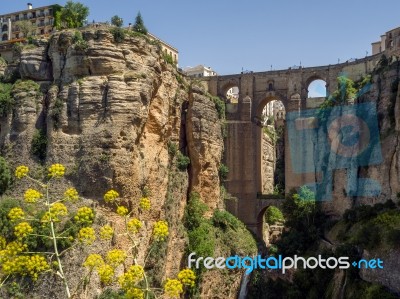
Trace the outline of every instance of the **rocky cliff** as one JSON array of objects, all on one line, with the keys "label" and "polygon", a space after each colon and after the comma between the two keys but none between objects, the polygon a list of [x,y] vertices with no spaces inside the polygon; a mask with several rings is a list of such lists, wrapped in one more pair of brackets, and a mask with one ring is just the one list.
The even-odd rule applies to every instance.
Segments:
[{"label": "rocky cliff", "polygon": [[[13,74],[22,78],[14,84],[12,92],[14,103],[11,111],[0,118],[0,149],[12,168],[21,164],[29,166],[33,173],[41,176],[47,164],[62,163],[67,169],[65,184],[72,184],[82,196],[95,202],[101,202],[104,193],[112,188],[118,191],[130,208],[135,209],[142,194],[149,194],[153,210],[144,216],[145,224],[150,231],[152,223],[165,218],[171,227],[167,246],[161,250],[161,257],[153,268],[153,274],[161,282],[167,277],[176,275],[185,263],[184,258],[187,239],[182,222],[188,194],[194,191],[198,192],[202,201],[208,205],[210,216],[215,208],[224,208],[220,196],[220,181],[218,172],[223,150],[223,141],[220,122],[214,103],[200,86],[190,85],[173,66],[164,61],[159,45],[143,36],[131,34],[125,37],[124,42],[116,43],[112,34],[108,28],[90,28],[79,31],[64,31],[55,33],[48,41],[42,41],[35,46],[23,47],[14,54],[15,61],[7,67],[0,67],[1,75]],[[44,286],[39,286],[30,294],[38,294],[44,298],[57,298],[60,285],[55,281]],[[72,284],[78,284],[75,274],[84,258],[78,249],[69,254],[71,272],[68,278]],[[116,217],[110,214],[105,207],[99,207],[99,214],[118,228],[119,223]],[[190,159],[188,170],[176,168],[178,157],[187,155]],[[28,186],[18,181],[9,192],[9,196],[19,195]],[[150,236],[145,236],[139,250],[139,259],[143,261]],[[85,295],[88,299],[100,294],[100,289],[94,285],[92,293]],[[126,241],[122,238],[116,241],[116,246],[124,248]],[[215,293],[213,298],[227,298],[222,295]],[[223,284],[228,282],[216,279],[216,283]]]}]

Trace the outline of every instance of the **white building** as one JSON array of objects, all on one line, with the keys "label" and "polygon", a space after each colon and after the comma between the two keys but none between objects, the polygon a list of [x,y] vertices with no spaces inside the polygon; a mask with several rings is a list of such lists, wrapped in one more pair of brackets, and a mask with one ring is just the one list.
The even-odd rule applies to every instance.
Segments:
[{"label": "white building", "polygon": [[58,5],[42,6],[44,7],[33,8],[32,3],[27,3],[27,9],[19,11],[6,14],[0,14],[0,29],[1,33],[0,40],[4,42],[11,41],[19,41],[19,39],[26,38],[20,30],[20,28],[16,25],[18,21],[28,21],[32,23],[36,28],[32,35],[47,35],[53,32],[54,18],[54,11],[62,7]]},{"label": "white building", "polygon": [[382,35],[380,41],[375,42],[371,44],[372,46],[372,55],[378,54],[384,52],[384,51],[390,54],[396,51],[400,51],[400,27],[399,27],[389,31]]},{"label": "white building", "polygon": [[274,122],[280,119],[285,119],[285,114],[286,114],[284,106],[282,102],[280,101],[274,100],[266,104],[263,110],[262,115],[264,121],[264,125],[267,125],[267,122],[269,118],[273,118]]},{"label": "white building", "polygon": [[198,78],[212,76],[217,76],[217,73],[209,67],[205,67],[204,65],[197,65],[199,66],[192,67],[188,67],[184,69],[183,70],[186,75],[190,77],[196,77]]},{"label": "white building", "polygon": [[239,98],[239,88],[235,86],[235,87],[230,88],[227,92],[226,97],[232,103],[237,103]]}]

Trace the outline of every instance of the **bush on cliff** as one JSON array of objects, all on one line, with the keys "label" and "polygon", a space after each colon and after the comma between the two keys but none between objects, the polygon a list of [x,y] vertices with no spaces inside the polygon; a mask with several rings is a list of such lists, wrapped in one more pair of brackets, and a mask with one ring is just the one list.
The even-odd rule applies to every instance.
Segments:
[{"label": "bush on cliff", "polygon": [[7,116],[7,114],[11,112],[14,104],[14,100],[12,96],[11,95],[12,85],[10,84],[4,83],[0,83],[0,115],[3,117]]},{"label": "bush on cliff", "polygon": [[2,157],[0,155],[0,195],[1,195],[7,190],[11,183],[11,172],[8,166],[8,164],[6,160]]}]

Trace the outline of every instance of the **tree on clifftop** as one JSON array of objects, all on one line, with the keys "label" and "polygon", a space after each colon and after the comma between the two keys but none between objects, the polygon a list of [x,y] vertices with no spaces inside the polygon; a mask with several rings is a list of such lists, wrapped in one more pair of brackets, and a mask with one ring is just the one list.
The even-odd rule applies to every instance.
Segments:
[{"label": "tree on clifftop", "polygon": [[27,20],[23,20],[15,22],[15,24],[19,29],[20,32],[23,33],[23,37],[26,38],[35,34],[37,27],[36,25]]},{"label": "tree on clifftop", "polygon": [[55,17],[56,21],[54,22],[58,25],[57,29],[70,28],[75,28],[82,27],[86,18],[89,14],[89,8],[81,3],[78,2],[68,1],[62,9],[56,13]]},{"label": "tree on clifftop", "polygon": [[145,26],[140,12],[139,12],[136,17],[135,23],[133,27],[133,30],[136,32],[138,32],[146,35],[147,33],[148,32],[146,27]]},{"label": "tree on clifftop", "polygon": [[112,17],[111,20],[111,24],[117,27],[122,27],[123,25],[123,19],[117,15],[116,15]]}]

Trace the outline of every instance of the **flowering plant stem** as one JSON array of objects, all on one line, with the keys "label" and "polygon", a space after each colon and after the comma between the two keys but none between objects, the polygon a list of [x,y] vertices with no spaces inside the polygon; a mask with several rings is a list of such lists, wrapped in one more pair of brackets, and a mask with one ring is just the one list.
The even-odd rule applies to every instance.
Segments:
[{"label": "flowering plant stem", "polygon": [[50,217],[50,221],[51,237],[53,241],[53,244],[55,256],[58,264],[58,270],[59,268],[58,274],[63,281],[64,285],[67,295],[68,298],[71,298],[71,296],[67,280],[65,276],[60,258],[60,255],[58,250],[56,233],[55,231],[54,222],[52,218],[51,211],[51,206],[49,194],[49,184],[47,184],[46,186],[45,184],[46,194],[46,205],[48,206],[48,210]]}]

